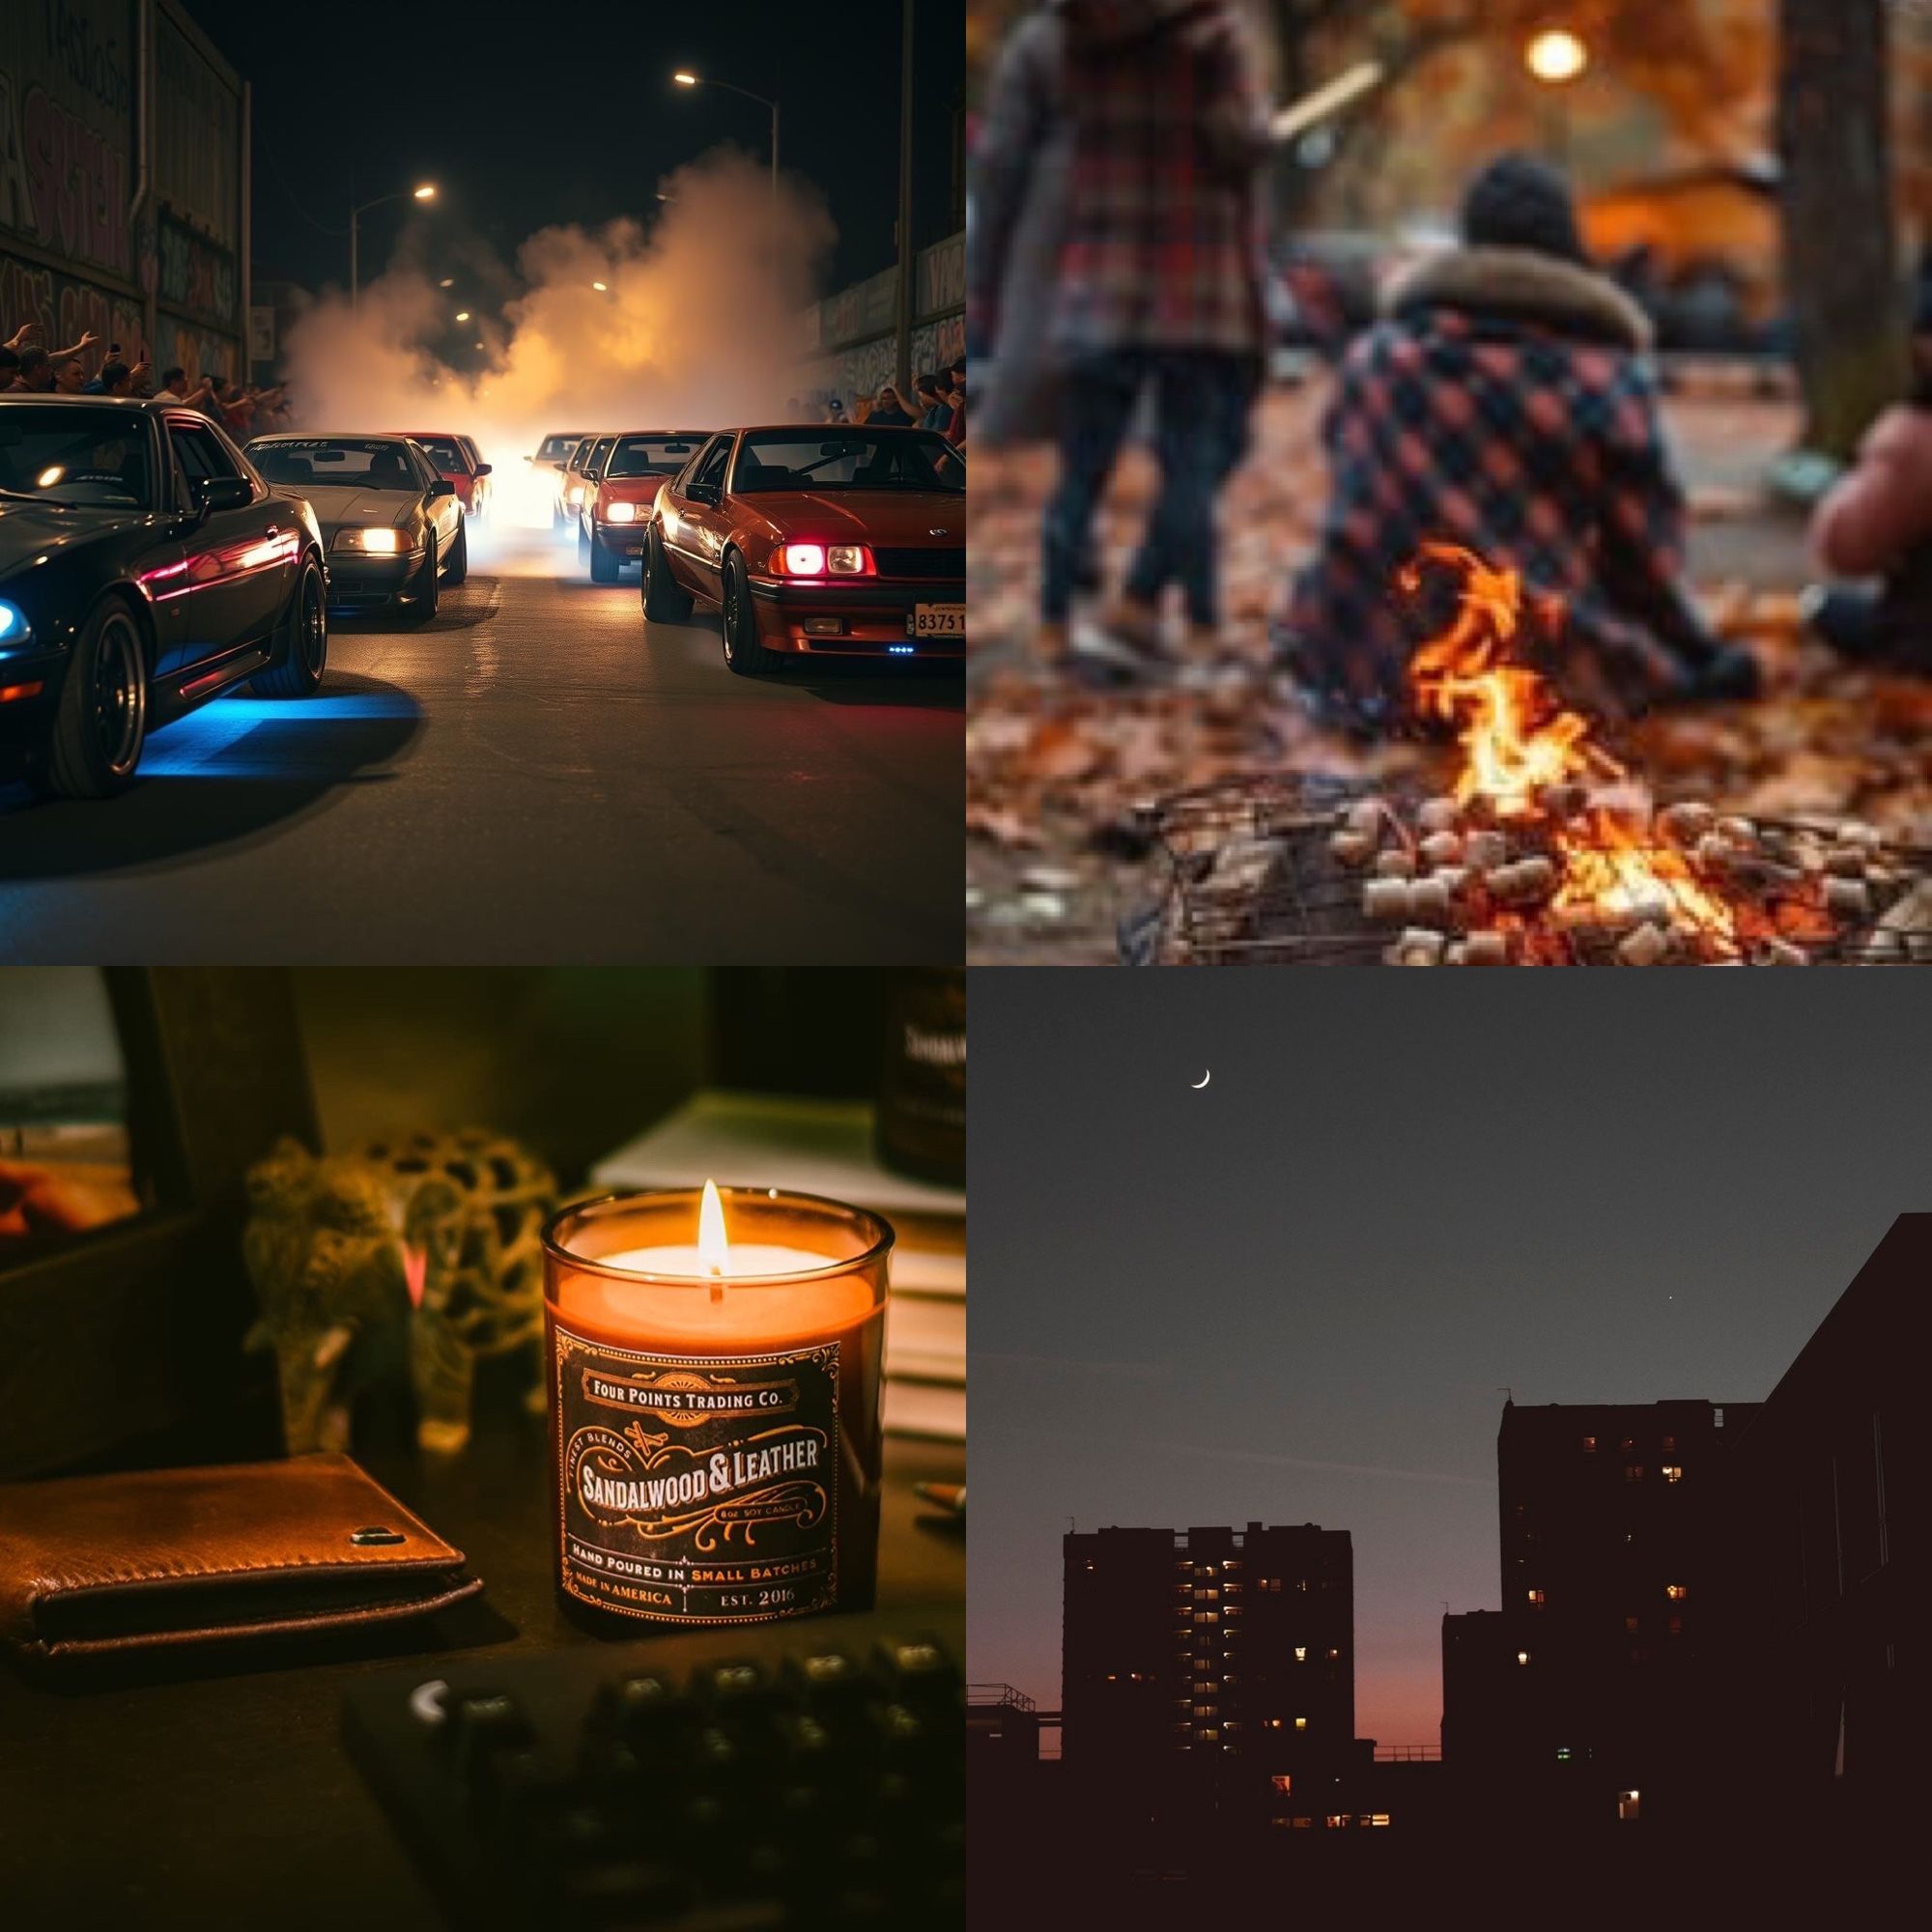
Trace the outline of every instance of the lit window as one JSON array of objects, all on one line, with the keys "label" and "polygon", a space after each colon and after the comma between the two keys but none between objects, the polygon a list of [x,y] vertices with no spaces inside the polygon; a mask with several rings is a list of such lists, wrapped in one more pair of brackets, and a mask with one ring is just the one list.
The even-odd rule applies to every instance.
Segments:
[{"label": "lit window", "polygon": [[1540,1588],[1530,1588],[1527,1592],[1527,1601],[1533,1608],[1540,1608],[1544,1606],[1546,1600],[1545,1592]]},{"label": "lit window", "polygon": [[1217,1714],[1217,1709],[1213,1704],[1204,1703],[1198,1703],[1193,1706],[1193,1716],[1197,1719],[1213,1719]]},{"label": "lit window", "polygon": [[1217,1592],[1211,1588],[1196,1588],[1193,1593],[1193,1599],[1197,1602],[1211,1602],[1216,1600]]},{"label": "lit window", "polygon": [[1680,1481],[1683,1475],[1682,1465],[1666,1464],[1662,1467],[1661,1473],[1667,1484],[1674,1484]]},{"label": "lit window", "polygon": [[1264,1719],[1264,1727],[1279,1730],[1282,1726],[1282,1719],[1278,1718]]},{"label": "lit window", "polygon": [[1305,1662],[1307,1656],[1307,1648],[1303,1646],[1295,1646],[1293,1652],[1294,1660],[1298,1662]]},{"label": "lit window", "polygon": [[1597,1438],[1593,1435],[1586,1435],[1581,1438],[1581,1445],[1582,1453],[1586,1455],[1595,1455],[1597,1448]]},{"label": "lit window", "polygon": [[1312,1829],[1313,1823],[1312,1815],[1298,1815],[1293,1818],[1293,1823],[1294,1829]]},{"label": "lit window", "polygon": [[1219,1740],[1219,1730],[1208,1728],[1201,1731],[1199,1735],[1203,1742],[1215,1742]]},{"label": "lit window", "polygon": [[1325,1818],[1325,1824],[1328,1829],[1345,1829],[1349,1823],[1349,1818],[1347,1814],[1327,1814]]},{"label": "lit window", "polygon": [[1330,1648],[1327,1652],[1327,1657],[1328,1661],[1333,1662],[1339,1661],[1341,1653],[1338,1648]]},{"label": "lit window", "polygon": [[1308,1726],[1308,1719],[1304,1717],[1296,1717],[1294,1720],[1294,1728],[1298,1731],[1305,1730]]},{"label": "lit window", "polygon": [[1621,1438],[1620,1445],[1621,1452],[1628,1455],[1634,1449],[1634,1438]]},{"label": "lit window", "polygon": [[1096,1565],[1091,1560],[1087,1560],[1084,1564],[1084,1570],[1089,1573],[1093,1573]]},{"label": "lit window", "polygon": [[1371,1814],[1368,1821],[1372,1827],[1378,1828],[1388,1827],[1391,1822],[1391,1814],[1381,1813]]},{"label": "lit window", "polygon": [[1645,1470],[1641,1464],[1631,1463],[1625,1465],[1624,1478],[1627,1484],[1639,1482],[1643,1480]]},{"label": "lit window", "polygon": [[1526,1649],[1520,1649],[1517,1654],[1517,1660],[1520,1665],[1527,1665],[1531,1660],[1531,1653]]},{"label": "lit window", "polygon": [[1617,1814],[1619,1821],[1634,1822],[1639,1819],[1639,1792],[1634,1789],[1619,1791],[1617,1801]]},{"label": "lit window", "polygon": [[1662,1449],[1667,1453],[1676,1451],[1677,1445],[1677,1440],[1674,1435],[1666,1435],[1662,1438],[1661,1445]]},{"label": "lit window", "polygon": [[1688,1586],[1677,1583],[1673,1583],[1665,1585],[1665,1595],[1668,1600],[1674,1602],[1680,1602],[1688,1600]]},{"label": "lit window", "polygon": [[1287,1793],[1292,1791],[1293,1783],[1292,1775],[1286,1774],[1274,1774],[1271,1778],[1271,1784],[1273,1789],[1278,1792]]},{"label": "lit window", "polygon": [[1721,1429],[1724,1425],[1724,1408],[1720,1406],[1714,1407],[1713,1415],[1713,1426]]}]

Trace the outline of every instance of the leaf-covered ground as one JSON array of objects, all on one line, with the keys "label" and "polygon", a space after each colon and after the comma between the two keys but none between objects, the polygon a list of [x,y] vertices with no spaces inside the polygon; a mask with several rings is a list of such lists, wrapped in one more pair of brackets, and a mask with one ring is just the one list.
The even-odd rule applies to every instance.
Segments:
[{"label": "leaf-covered ground", "polygon": [[[1193,688],[1120,696],[1073,690],[1040,670],[1032,652],[1039,505],[1054,471],[1047,450],[975,453],[969,597],[974,628],[967,767],[969,955],[978,963],[1098,963],[1113,959],[1117,919],[1151,895],[1155,878],[1131,838],[1136,806],[1213,779],[1244,773],[1319,772],[1378,777],[1421,769],[1442,753],[1406,743],[1365,750],[1322,733],[1273,690],[1265,673],[1267,621],[1309,541],[1324,484],[1314,430],[1322,397],[1320,384],[1268,394],[1252,455],[1222,506],[1226,660]],[[1750,644],[1766,670],[1766,696],[1752,703],[1658,717],[1607,742],[1664,797],[1699,796],[1745,813],[1856,815],[1918,843],[1932,842],[1932,684],[1853,669],[1801,635],[1794,602],[1808,576],[1801,519],[1763,500],[1758,481],[1794,434],[1787,403],[1704,397],[1672,401],[1669,426],[1692,492],[1691,563],[1697,590],[1720,630]],[[1152,489],[1151,468],[1138,455],[1124,463],[1102,517],[1105,552],[1116,581]]]}]

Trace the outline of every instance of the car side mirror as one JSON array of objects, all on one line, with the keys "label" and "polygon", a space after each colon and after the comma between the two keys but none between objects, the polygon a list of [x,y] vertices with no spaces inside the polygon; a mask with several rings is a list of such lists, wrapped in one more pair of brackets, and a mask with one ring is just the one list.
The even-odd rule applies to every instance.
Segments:
[{"label": "car side mirror", "polygon": [[247,479],[238,476],[220,476],[194,479],[191,492],[197,508],[203,515],[246,507],[253,499],[252,488]]},{"label": "car side mirror", "polygon": [[721,499],[721,494],[717,486],[709,483],[694,482],[686,487],[685,495],[692,500],[713,506],[717,505]]},{"label": "car side mirror", "polygon": [[428,494],[431,499],[456,495],[455,484],[448,479],[440,477],[430,486]]},{"label": "car side mirror", "polygon": [[488,463],[482,463],[477,466],[474,474],[478,476],[486,476],[492,474],[494,466]]}]

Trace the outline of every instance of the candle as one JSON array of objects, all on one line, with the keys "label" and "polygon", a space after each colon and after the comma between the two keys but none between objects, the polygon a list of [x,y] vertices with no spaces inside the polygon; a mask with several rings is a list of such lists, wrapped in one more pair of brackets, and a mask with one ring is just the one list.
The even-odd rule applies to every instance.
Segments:
[{"label": "candle", "polygon": [[546,1231],[546,1301],[559,1592],[569,1613],[603,1633],[637,1635],[639,1623],[721,1624],[869,1606],[875,1576],[880,1453],[879,1373],[890,1227],[859,1208],[775,1190],[719,1189],[708,1182],[701,1196],[681,1189],[609,1198],[560,1211]]}]

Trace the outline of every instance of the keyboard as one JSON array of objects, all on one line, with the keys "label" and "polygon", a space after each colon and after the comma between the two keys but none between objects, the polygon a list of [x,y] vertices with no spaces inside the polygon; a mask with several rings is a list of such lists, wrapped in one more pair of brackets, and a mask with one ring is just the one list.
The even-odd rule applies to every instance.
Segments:
[{"label": "keyboard", "polygon": [[799,1927],[934,1932],[964,1925],[963,1608],[837,1616],[619,1643],[459,1659],[363,1678],[345,1690],[344,1736],[356,1763],[455,1922],[473,1925],[667,1928],[668,1932],[752,1932]]}]

